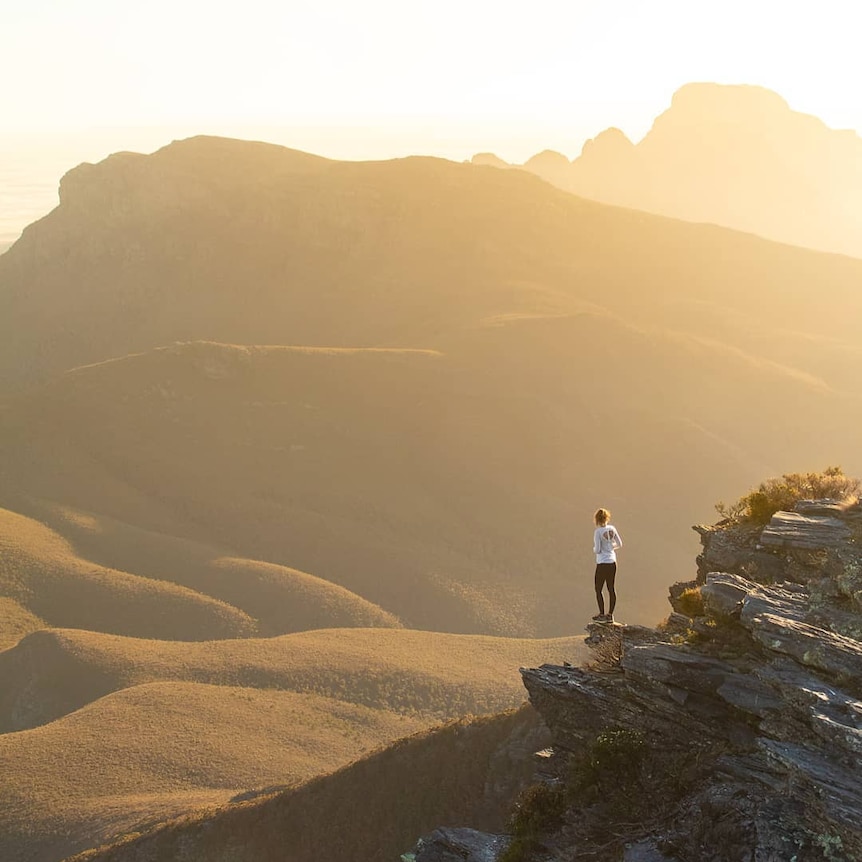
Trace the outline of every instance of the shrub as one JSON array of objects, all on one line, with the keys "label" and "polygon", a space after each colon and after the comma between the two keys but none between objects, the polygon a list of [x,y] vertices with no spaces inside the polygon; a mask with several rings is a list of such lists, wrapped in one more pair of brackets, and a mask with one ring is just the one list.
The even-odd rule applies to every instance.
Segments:
[{"label": "shrub", "polygon": [[676,601],[676,606],[680,613],[692,618],[704,615],[704,603],[700,587],[688,588],[681,593]]},{"label": "shrub", "polygon": [[571,765],[570,781],[573,793],[578,794],[585,790],[594,789],[611,790],[614,795],[620,793],[624,796],[640,785],[640,773],[647,751],[643,734],[639,731],[620,729],[602,732],[591,745],[582,759],[574,759]]},{"label": "shrub", "polygon": [[[579,846],[579,857],[598,859],[621,859],[626,842],[666,828],[672,817],[678,816],[678,805],[704,777],[714,772],[716,758],[725,752],[724,746],[711,745],[708,741],[649,736],[643,730],[619,728],[602,732],[592,742],[573,752],[568,765],[568,807],[566,840]],[[693,854],[684,858],[701,858]]]},{"label": "shrub", "polygon": [[760,524],[767,524],[775,512],[793,510],[795,503],[804,499],[832,499],[839,502],[851,502],[857,500],[862,490],[862,483],[857,479],[846,476],[839,466],[825,468],[824,472],[794,473],[784,474],[780,477],[767,479],[756,488],[729,506],[721,502],[716,505],[716,510],[723,517],[733,521],[744,519]]},{"label": "shrub", "polygon": [[512,835],[512,840],[507,849],[499,858],[499,862],[520,862],[528,857],[536,846],[538,837],[541,832],[563,816],[567,804],[566,793],[563,788],[541,783],[526,788],[520,795],[508,824]]}]

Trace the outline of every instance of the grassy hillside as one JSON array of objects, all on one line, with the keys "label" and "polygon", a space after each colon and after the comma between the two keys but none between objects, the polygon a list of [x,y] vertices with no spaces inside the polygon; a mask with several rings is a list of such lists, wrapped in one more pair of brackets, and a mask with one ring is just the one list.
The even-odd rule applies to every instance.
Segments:
[{"label": "grassy hillside", "polygon": [[0,654],[5,650],[12,647],[22,638],[28,634],[46,627],[45,623],[13,599],[0,596]]},{"label": "grassy hillside", "polygon": [[75,857],[71,862],[152,862],[159,860],[226,862],[273,862],[287,858],[294,862],[314,862],[323,858],[348,858],[357,862],[389,862],[411,847],[419,836],[444,823],[501,830],[501,812],[506,812],[532,767],[532,752],[545,743],[545,735],[530,707],[517,712],[454,724],[405,740],[302,787],[264,799],[180,820],[151,834]]},{"label": "grassy hillside", "polygon": [[[839,461],[852,473],[851,433],[862,408],[840,371],[830,376],[691,334],[633,328],[610,316],[585,313],[554,317],[520,316],[490,319],[450,339],[442,352],[242,347],[202,343],[180,345],[76,370],[16,401],[0,424],[6,499],[49,523],[92,560],[177,583],[225,602],[254,618],[263,635],[319,626],[404,624],[428,629],[513,635],[560,635],[577,629],[591,606],[590,514],[599,500],[612,507],[627,544],[620,562],[621,611],[631,621],[651,622],[664,613],[664,582],[688,576],[697,541],[687,528],[716,498],[745,487],[755,465]],[[601,355],[606,339],[621,347],[601,359],[600,369],[581,357]],[[779,437],[763,415],[793,418]]]},{"label": "grassy hillside", "polygon": [[361,754],[421,727],[421,721],[309,694],[190,683],[152,683],[117,692],[42,728],[0,736],[0,772],[4,804],[0,813],[0,857],[9,862],[56,859],[132,830],[138,822],[173,817],[205,804],[224,803],[247,788],[298,784],[316,775],[325,774]]},{"label": "grassy hillside", "polygon": [[100,630],[140,637],[159,637],[186,640],[247,636],[255,632],[255,623],[249,616],[226,604],[177,585],[95,565],[78,557],[66,541],[39,522],[7,510],[0,510],[0,594],[51,625]]},{"label": "grassy hillside", "polygon": [[25,638],[13,649],[0,653],[0,732],[18,731],[50,722],[122,688],[163,681],[238,686],[315,694],[393,713],[439,720],[469,713],[493,713],[522,702],[524,694],[516,668],[548,661],[579,661],[584,658],[583,637],[542,640],[523,640],[384,629],[340,629],[311,631],[276,638],[218,641],[196,644],[127,638],[70,630],[39,631]]},{"label": "grassy hillside", "polygon": [[306,632],[276,638],[187,643],[143,640],[69,630],[39,631],[0,655],[0,830],[0,858],[7,860],[52,860],[203,807],[224,803],[250,789],[299,784],[315,775],[324,775],[370,749],[462,714],[495,712],[522,703],[524,695],[517,672],[518,665],[584,658],[582,638],[538,641],[450,635],[394,629],[343,629]]},{"label": "grassy hillside", "polygon": [[264,636],[311,629],[347,626],[399,626],[398,620],[366,600],[333,583],[294,569],[255,560],[237,558],[225,547],[163,533],[156,529],[145,529],[108,516],[73,509],[68,506],[44,505],[32,506],[39,518],[67,538],[81,556],[106,566],[130,570],[147,577],[174,582],[218,599],[239,609],[255,619],[258,633]]}]

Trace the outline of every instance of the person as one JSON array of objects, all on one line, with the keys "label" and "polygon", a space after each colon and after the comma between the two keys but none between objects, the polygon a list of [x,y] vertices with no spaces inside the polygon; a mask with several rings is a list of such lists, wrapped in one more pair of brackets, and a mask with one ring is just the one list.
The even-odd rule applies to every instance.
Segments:
[{"label": "person", "polygon": [[[613,615],[616,603],[615,578],[617,569],[616,550],[622,547],[622,541],[619,532],[610,522],[611,513],[606,509],[599,507],[594,516],[595,526],[593,549],[596,556],[595,585],[596,598],[599,613],[591,618],[600,622],[613,622]],[[606,615],[603,590],[607,586],[609,601],[608,613]]]}]

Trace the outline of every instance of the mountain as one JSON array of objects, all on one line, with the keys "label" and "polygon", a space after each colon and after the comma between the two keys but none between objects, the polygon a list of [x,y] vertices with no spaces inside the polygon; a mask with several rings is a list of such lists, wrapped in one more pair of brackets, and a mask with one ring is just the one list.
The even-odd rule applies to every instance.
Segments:
[{"label": "mountain", "polygon": [[[103,565],[157,577],[171,559],[182,560],[183,585],[223,602],[236,602],[224,560],[250,560],[244,575],[259,584],[265,563],[282,568],[268,570],[270,596],[297,589],[296,571],[341,587],[344,602],[369,602],[363,617],[445,631],[550,636],[572,631],[573,616],[592,606],[589,566],[590,513],[600,501],[611,506],[632,550],[625,585],[630,618],[648,620],[661,612],[655,589],[665,570],[682,569],[692,549],[671,538],[719,495],[784,466],[839,461],[853,473],[860,405],[856,392],[860,352],[855,324],[862,262],[781,246],[729,231],[609,207],[565,194],[526,174],[420,158],[384,163],[338,163],[264,144],[197,137],[148,155],[120,154],[66,175],[59,208],[31,227],[0,260],[0,349],[7,402],[0,419],[3,506],[37,520],[66,509],[104,525],[83,541],[124,546],[98,549]],[[270,631],[280,631],[261,592],[239,609]],[[83,540],[76,524],[53,515],[52,528],[73,542]],[[206,571],[188,567],[189,547],[202,547]],[[779,437],[761,417],[790,417]],[[824,314],[823,297],[842,314]]]},{"label": "mountain", "polygon": [[[569,191],[596,200],[696,222],[711,222],[791,244],[862,257],[862,139],[855,132],[832,130],[815,117],[793,111],[779,95],[761,87],[689,83],[674,94],[670,108],[656,119],[651,129],[637,145],[613,127],[586,142],[580,155],[569,163],[563,155],[545,152],[526,162],[522,167]],[[485,153],[479,161],[491,164]]]},{"label": "mountain", "polygon": [[[858,474],[860,260],[790,247],[718,227],[687,223],[575,197],[526,172],[418,158],[379,163],[342,163],[259,143],[195,137],[146,156],[124,153],[72,170],[63,180],[60,204],[0,257],[0,646],[0,791],[4,858],[46,862],[275,785],[315,800],[322,777],[367,751],[465,712],[491,712],[520,703],[517,666],[581,657],[577,633],[593,611],[592,511],[609,505],[622,535],[617,614],[628,623],[652,622],[664,613],[664,583],[685,574],[696,543],[686,525],[765,473],[837,463]],[[457,801],[419,781],[412,792],[448,810]],[[538,161],[549,171],[561,161],[551,153]]]}]

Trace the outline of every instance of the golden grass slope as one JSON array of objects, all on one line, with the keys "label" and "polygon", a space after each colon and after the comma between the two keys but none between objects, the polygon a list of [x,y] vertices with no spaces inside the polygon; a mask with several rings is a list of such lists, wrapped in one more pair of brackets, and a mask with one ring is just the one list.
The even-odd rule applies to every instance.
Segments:
[{"label": "golden grass slope", "polygon": [[130,686],[166,681],[211,684],[312,693],[376,709],[437,720],[469,713],[495,712],[521,702],[524,693],[516,671],[519,666],[566,660],[578,662],[586,657],[582,637],[541,640],[524,640],[391,629],[341,629],[304,632],[275,638],[182,643],[127,638],[72,630],[39,631],[23,639],[15,648],[0,653],[0,732],[18,731],[52,721],[108,694]]},{"label": "golden grass slope", "polygon": [[43,504],[36,507],[39,517],[68,539],[80,555],[103,565],[178,584],[224,602],[247,614],[256,621],[258,635],[267,636],[319,628],[400,626],[398,619],[370,602],[336,584],[295,569],[261,561],[238,558],[227,548],[142,528],[102,514]]},{"label": "golden grass slope", "polygon": [[13,599],[0,595],[0,652],[15,645],[24,636],[35,631],[45,628],[45,623]]},{"label": "golden grass slope", "polygon": [[303,786],[263,799],[181,819],[153,832],[75,857],[71,862],[149,862],[205,860],[214,862],[318,862],[322,859],[349,859],[353,862],[390,862],[415,845],[416,839],[442,824],[463,825],[500,832],[515,795],[534,771],[533,753],[548,743],[536,713],[527,707],[516,712],[459,722],[406,739]]},{"label": "golden grass slope", "polygon": [[67,542],[40,522],[0,508],[0,595],[12,600],[50,625],[109,631],[139,637],[158,637],[187,640],[248,636],[255,631],[255,623],[248,615],[224,603],[172,583],[154,580],[92,564],[78,557]]},{"label": "golden grass slope", "polygon": [[[721,338],[692,332],[702,307],[683,303],[675,312],[680,330],[633,326],[609,312],[493,316],[448,337],[439,352],[309,349],[189,343],[79,369],[15,402],[0,424],[3,495],[47,521],[91,559],[151,576],[169,578],[235,605],[258,620],[263,634],[315,626],[401,622],[415,628],[521,636],[560,635],[580,628],[593,606],[590,514],[601,499],[614,510],[627,544],[619,580],[623,620],[650,624],[665,614],[664,584],[689,577],[697,543],[689,523],[708,517],[713,502],[747,486],[748,476],[775,473],[774,465],[839,461],[852,474],[858,456],[851,430],[862,420],[862,404],[853,387],[860,351],[836,336],[830,349],[733,315],[721,321]],[[323,581],[337,585],[367,603],[343,594],[344,614],[332,613]],[[88,484],[70,464],[92,464],[110,481]],[[25,497],[34,492],[55,505],[32,508]],[[303,612],[288,580],[312,603]],[[765,417],[787,417],[780,435]],[[228,563],[232,559],[265,561],[282,569],[247,563]],[[309,573],[320,581],[309,581],[283,569]]]},{"label": "golden grass slope", "polygon": [[0,857],[6,862],[58,859],[132,830],[140,822],[177,815],[204,804],[223,803],[247,788],[297,784],[341,766],[361,754],[417,729],[419,720],[321,697],[291,692],[184,683],[156,683],[133,687],[111,695],[49,725],[32,730],[0,736],[0,776],[3,804],[0,808]]},{"label": "golden grass slope", "polygon": [[248,789],[294,784],[337,768],[372,747],[465,713],[492,712],[522,703],[525,695],[516,669],[520,665],[584,658],[583,638],[538,641],[452,635],[396,629],[353,629],[297,633],[276,638],[187,643],[143,640],[71,630],[37,631],[0,655],[0,741],[0,858],[14,862],[50,861],[205,805],[219,804]]}]

